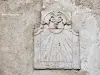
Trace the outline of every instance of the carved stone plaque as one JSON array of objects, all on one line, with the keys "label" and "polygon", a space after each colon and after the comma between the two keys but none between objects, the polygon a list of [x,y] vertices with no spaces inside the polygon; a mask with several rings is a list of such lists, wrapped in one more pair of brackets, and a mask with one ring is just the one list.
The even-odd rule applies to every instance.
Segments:
[{"label": "carved stone plaque", "polygon": [[48,69],[46,68],[51,69],[80,69],[79,51],[79,37],[78,33],[75,32],[72,27],[72,20],[71,22],[72,13],[70,12],[65,12],[59,9],[55,10],[54,9],[50,9],[50,11],[48,10],[42,10],[41,13],[41,23],[39,28],[35,28],[34,33],[34,68],[37,69]]}]

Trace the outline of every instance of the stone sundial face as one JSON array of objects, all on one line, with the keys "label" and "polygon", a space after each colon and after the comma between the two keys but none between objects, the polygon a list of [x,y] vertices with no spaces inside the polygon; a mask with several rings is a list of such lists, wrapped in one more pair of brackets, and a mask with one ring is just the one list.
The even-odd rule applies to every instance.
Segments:
[{"label": "stone sundial face", "polygon": [[[45,14],[44,12],[44,17],[42,14],[42,22],[44,23],[41,23],[40,28],[37,29],[35,33],[35,41],[34,39],[35,45],[35,68],[56,68],[60,69],[61,68],[67,69],[71,68],[69,69],[76,68],[72,66],[74,63],[77,64],[77,70],[79,67],[78,63],[74,61],[73,56],[74,56],[73,52],[78,50],[74,45],[76,45],[77,42],[78,44],[78,36],[74,35],[72,31],[72,22],[67,18],[70,18],[66,16],[63,12],[59,11],[52,11],[50,12]],[[77,56],[75,59],[78,61],[79,61]],[[61,64],[63,65],[60,65]]]}]

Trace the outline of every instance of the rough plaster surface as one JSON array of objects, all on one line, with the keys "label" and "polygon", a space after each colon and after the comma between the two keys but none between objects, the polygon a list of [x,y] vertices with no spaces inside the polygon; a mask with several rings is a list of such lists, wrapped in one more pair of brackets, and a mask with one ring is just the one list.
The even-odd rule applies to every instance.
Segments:
[{"label": "rough plaster surface", "polygon": [[[42,1],[38,0],[0,0],[0,75],[48,75],[46,74],[54,75],[87,75],[100,75],[100,52],[100,24],[100,16],[99,12],[100,12],[99,8],[100,0],[73,0],[73,2],[76,2],[75,5],[66,5],[69,7],[69,10],[74,12],[73,22],[74,24],[75,30],[80,32],[80,44],[81,62],[81,71],[77,72],[78,71],[69,70],[71,71],[61,70],[33,70],[33,58],[34,54],[33,47],[34,44],[33,39],[33,33],[34,25],[39,25],[40,19],[40,14]],[[68,11],[68,8],[66,8],[67,9]]]}]

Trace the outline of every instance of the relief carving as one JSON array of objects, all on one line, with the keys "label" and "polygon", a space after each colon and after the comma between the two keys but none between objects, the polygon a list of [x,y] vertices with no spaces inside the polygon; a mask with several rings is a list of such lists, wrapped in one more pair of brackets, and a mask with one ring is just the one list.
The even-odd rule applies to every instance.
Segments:
[{"label": "relief carving", "polygon": [[[36,65],[40,68],[41,65],[41,68],[59,68],[61,67],[66,69],[70,68],[70,69],[74,67],[75,68],[73,65],[74,65],[74,64],[78,66],[78,67],[75,67],[79,69],[79,67],[78,63],[75,61],[79,61],[79,53],[78,55],[79,48],[79,44],[78,33],[74,31],[74,29],[72,27],[72,21],[68,19],[70,18],[66,16],[67,15],[60,11],[53,11],[48,13],[44,16],[42,14],[42,18],[43,16],[42,22],[39,28],[36,28],[34,32],[35,38],[35,54],[36,52],[35,60],[36,62],[34,63],[41,63],[38,65]],[[75,57],[75,60],[72,58]],[[61,64],[62,64],[62,66],[58,65]],[[47,67],[46,65],[47,63]],[[45,65],[42,65],[43,64]]]},{"label": "relief carving", "polygon": [[66,15],[59,11],[54,12],[56,11],[54,11],[49,13],[44,17],[44,19],[41,24],[40,27],[41,28],[36,28],[34,34],[36,35],[40,34],[43,30],[45,25],[47,25],[50,32],[55,34],[59,34],[60,33],[65,29],[67,28],[64,26],[69,26],[71,29],[71,25],[72,23],[73,22],[69,21],[68,17],[66,17]]}]

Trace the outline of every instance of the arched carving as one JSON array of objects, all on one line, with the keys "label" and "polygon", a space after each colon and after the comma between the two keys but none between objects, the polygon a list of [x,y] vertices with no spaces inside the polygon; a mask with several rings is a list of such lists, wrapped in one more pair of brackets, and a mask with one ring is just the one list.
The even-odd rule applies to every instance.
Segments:
[{"label": "arched carving", "polygon": [[[66,25],[71,27],[72,22],[67,18],[69,17],[66,17],[66,15],[60,11],[53,11],[49,13],[44,17],[44,18],[40,26],[40,29],[39,27],[37,32],[35,32],[35,36],[36,35],[40,34],[43,30],[45,25],[47,25],[50,32],[55,34],[59,34],[60,33],[64,30]],[[37,31],[37,28],[36,29]]]}]

